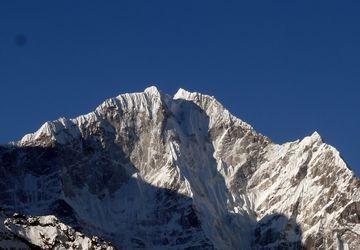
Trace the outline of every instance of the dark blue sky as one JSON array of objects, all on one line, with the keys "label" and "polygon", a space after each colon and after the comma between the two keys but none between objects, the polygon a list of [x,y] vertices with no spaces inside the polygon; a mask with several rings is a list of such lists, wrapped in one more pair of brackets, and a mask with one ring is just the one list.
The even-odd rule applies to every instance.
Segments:
[{"label": "dark blue sky", "polygon": [[44,121],[56,119],[62,116],[70,118],[91,111],[105,99],[126,92],[142,91],[146,86],[155,84],[165,92],[172,94],[180,87],[216,96],[234,114],[253,125],[257,130],[279,143],[304,137],[317,130],[327,142],[338,148],[351,167],[360,173],[360,98],[360,5],[359,1],[284,1],[108,1],[4,1],[0,5],[0,142],[18,139],[24,134],[36,130]]}]

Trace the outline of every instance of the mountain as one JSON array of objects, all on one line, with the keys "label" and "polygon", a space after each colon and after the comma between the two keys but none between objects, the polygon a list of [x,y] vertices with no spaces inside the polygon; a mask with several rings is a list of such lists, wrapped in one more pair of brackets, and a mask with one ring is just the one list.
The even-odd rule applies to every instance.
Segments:
[{"label": "mountain", "polygon": [[142,93],[123,94],[105,101],[94,112],[72,119],[63,118],[44,124],[36,133],[25,135],[21,140],[0,147],[0,204],[1,208],[0,247],[20,246],[24,248],[125,249],[357,249],[360,245],[360,181],[347,166],[336,149],[326,144],[316,132],[304,139],[279,145],[257,132],[248,124],[230,114],[214,97],[180,89],[173,97],[161,92],[155,87],[149,87]]}]

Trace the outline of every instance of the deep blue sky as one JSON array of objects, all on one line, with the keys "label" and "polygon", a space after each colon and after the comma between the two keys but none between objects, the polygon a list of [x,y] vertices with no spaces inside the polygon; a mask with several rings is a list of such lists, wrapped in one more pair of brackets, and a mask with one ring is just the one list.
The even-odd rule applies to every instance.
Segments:
[{"label": "deep blue sky", "polygon": [[167,93],[174,94],[179,87],[214,95],[234,114],[253,125],[257,130],[279,143],[304,137],[317,130],[328,143],[336,146],[353,169],[360,173],[360,97],[360,1],[275,1],[86,1],[4,1],[0,5],[0,142],[18,139],[24,134],[36,130],[43,122],[64,116],[69,118],[91,111],[105,99],[126,92],[142,91],[145,87],[154,84]]}]

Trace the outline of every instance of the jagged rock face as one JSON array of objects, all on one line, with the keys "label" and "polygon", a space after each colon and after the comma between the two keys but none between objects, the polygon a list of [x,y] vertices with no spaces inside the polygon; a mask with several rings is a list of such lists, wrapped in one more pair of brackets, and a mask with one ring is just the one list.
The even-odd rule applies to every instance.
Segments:
[{"label": "jagged rock face", "polygon": [[[180,89],[174,98],[162,93],[152,86],[141,93],[125,94],[106,101],[90,114],[69,120],[63,118],[43,125],[36,133],[27,135],[21,141],[0,147],[0,203],[6,214],[19,213],[24,214],[24,218],[16,220],[10,216],[4,217],[4,226],[0,233],[0,246],[7,244],[23,244],[30,246],[67,248],[86,247],[133,249],[186,249],[302,249],[356,249],[360,244],[360,182],[348,168],[334,148],[322,142],[321,137],[316,133],[300,141],[279,145],[257,132],[249,125],[233,116],[213,97]],[[41,241],[48,223],[43,221],[51,221],[51,235],[46,235],[47,241]],[[106,240],[91,241],[94,235]],[[67,234],[69,227],[72,234]]]},{"label": "jagged rock face", "polygon": [[108,250],[116,249],[111,244],[102,240],[95,236],[90,238],[82,233],[76,231],[72,228],[62,223],[54,216],[26,216],[15,213],[14,215],[2,221],[4,227],[1,235],[6,237],[0,240],[0,247],[4,248],[23,249],[85,249]]}]

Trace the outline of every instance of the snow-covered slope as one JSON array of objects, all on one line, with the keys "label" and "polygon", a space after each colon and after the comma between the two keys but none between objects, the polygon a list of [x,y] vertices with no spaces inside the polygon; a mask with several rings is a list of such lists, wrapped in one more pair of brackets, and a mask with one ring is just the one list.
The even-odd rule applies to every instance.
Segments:
[{"label": "snow-covered slope", "polygon": [[[184,249],[188,248],[199,249],[356,249],[360,244],[360,181],[348,168],[335,149],[322,141],[320,135],[316,133],[299,141],[279,145],[254,130],[251,126],[232,115],[213,97],[180,89],[173,97],[162,93],[155,87],[149,87],[142,93],[125,94],[106,100],[94,112],[72,119],[61,119],[45,123],[37,132],[25,136],[18,142],[0,147],[0,205],[3,210],[3,227],[0,232],[0,246],[7,244],[25,244],[45,248],[44,241],[40,240],[45,231],[50,242],[58,242],[56,246],[74,246],[109,248],[113,246],[123,249]],[[20,213],[22,220],[14,221],[13,213]],[[70,236],[64,233],[64,228],[73,230]]]}]

